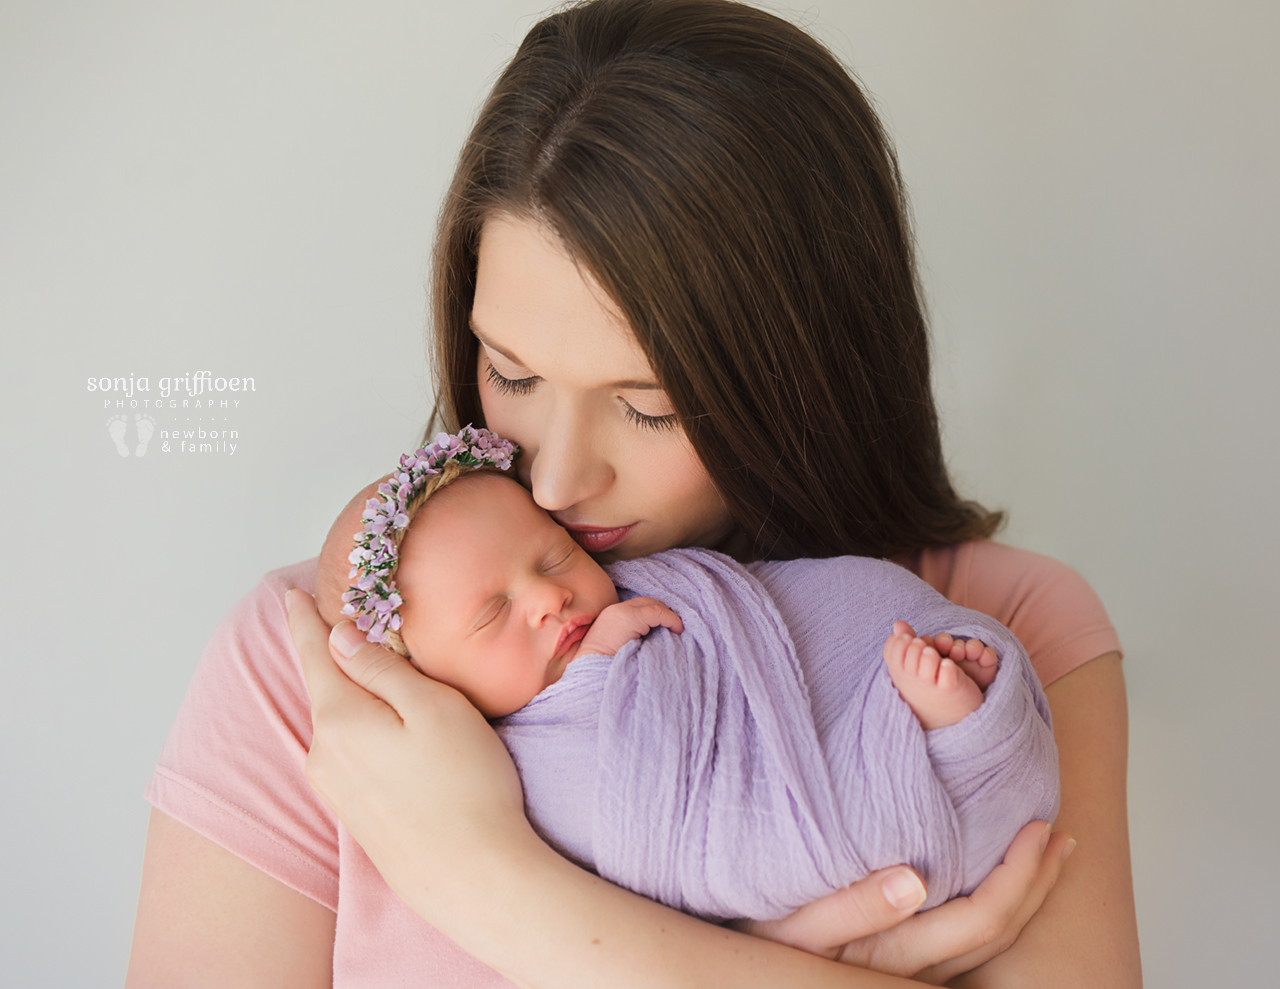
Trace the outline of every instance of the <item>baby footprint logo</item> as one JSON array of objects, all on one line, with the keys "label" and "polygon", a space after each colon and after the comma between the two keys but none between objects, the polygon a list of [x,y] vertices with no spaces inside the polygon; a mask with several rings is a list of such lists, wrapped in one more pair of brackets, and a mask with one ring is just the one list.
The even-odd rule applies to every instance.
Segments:
[{"label": "baby footprint logo", "polygon": [[135,420],[138,442],[135,451],[136,457],[142,457],[146,454],[148,444],[154,432],[155,426],[155,421],[152,417],[142,414],[135,414]]},{"label": "baby footprint logo", "polygon": [[107,424],[109,435],[114,442],[118,453],[122,457],[129,457],[129,451],[124,441],[124,436],[128,425],[127,415],[122,414],[113,416],[109,419]]}]

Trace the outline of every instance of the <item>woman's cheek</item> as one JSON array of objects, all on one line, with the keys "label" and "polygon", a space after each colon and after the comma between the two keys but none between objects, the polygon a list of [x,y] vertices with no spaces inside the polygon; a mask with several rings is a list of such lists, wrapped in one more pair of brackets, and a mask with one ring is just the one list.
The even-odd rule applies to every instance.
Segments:
[{"label": "woman's cheek", "polygon": [[628,484],[640,512],[655,523],[644,539],[627,548],[627,556],[641,555],[683,545],[717,546],[733,525],[728,508],[701,461],[681,431],[648,438],[627,463],[624,483]]},{"label": "woman's cheek", "polygon": [[536,436],[531,436],[528,427],[530,419],[528,406],[533,396],[515,396],[504,394],[488,380],[483,367],[478,381],[481,404],[487,428],[520,446],[521,454],[516,463],[517,475],[526,487],[530,485],[532,464],[537,452]]}]

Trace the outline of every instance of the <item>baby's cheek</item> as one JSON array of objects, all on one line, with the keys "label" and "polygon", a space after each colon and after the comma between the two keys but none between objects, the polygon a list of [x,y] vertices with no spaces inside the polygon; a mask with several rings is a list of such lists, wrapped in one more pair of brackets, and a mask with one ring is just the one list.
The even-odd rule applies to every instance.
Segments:
[{"label": "baby's cheek", "polygon": [[410,625],[407,621],[401,628],[401,637],[410,654],[410,662],[420,672],[429,677],[459,689],[454,672],[440,660],[434,643],[428,643],[413,633]]},{"label": "baby's cheek", "polygon": [[528,704],[542,689],[542,683],[532,684],[527,677],[509,681],[476,680],[458,687],[479,710],[490,718],[502,717],[519,710]]}]

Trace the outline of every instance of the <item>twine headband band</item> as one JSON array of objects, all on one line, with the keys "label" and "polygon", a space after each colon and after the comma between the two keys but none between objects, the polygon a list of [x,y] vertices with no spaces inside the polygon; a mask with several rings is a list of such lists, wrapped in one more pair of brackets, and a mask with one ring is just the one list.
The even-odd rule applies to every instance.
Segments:
[{"label": "twine headband band", "polygon": [[479,469],[509,470],[520,453],[519,447],[488,430],[467,425],[455,434],[438,433],[431,445],[401,456],[399,470],[378,486],[376,497],[369,499],[362,514],[363,527],[348,558],[352,566],[348,576],[353,582],[343,596],[342,614],[352,617],[369,642],[388,644],[403,656],[408,654],[398,633],[403,620],[398,609],[403,602],[396,589],[395,577],[399,556],[399,545],[416,510],[415,500],[428,491],[433,479],[447,480],[440,476],[450,464],[454,466],[453,475]]}]

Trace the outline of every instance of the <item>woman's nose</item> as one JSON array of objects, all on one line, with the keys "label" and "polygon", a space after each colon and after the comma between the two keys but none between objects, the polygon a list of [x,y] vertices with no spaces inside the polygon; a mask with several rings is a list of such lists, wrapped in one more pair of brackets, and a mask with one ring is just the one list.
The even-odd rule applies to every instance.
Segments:
[{"label": "woman's nose", "polygon": [[536,455],[531,466],[531,491],[536,503],[549,512],[563,511],[605,493],[614,481],[614,472],[608,460],[598,449],[598,438],[590,427],[590,417],[582,413],[586,410],[558,409],[545,421]]}]

